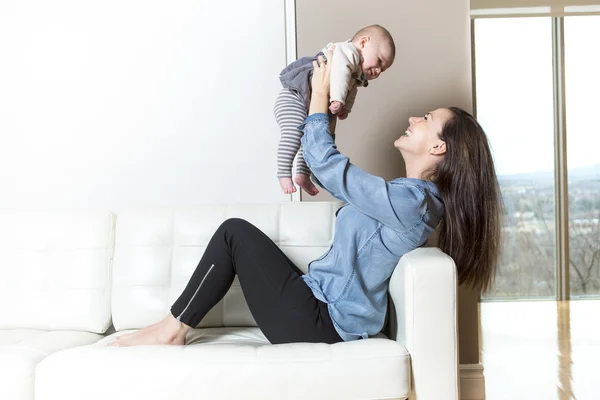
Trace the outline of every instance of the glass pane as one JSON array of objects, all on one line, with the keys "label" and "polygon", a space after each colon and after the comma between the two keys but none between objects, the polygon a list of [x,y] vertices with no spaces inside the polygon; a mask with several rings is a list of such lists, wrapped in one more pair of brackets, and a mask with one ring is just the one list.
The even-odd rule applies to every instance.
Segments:
[{"label": "glass pane", "polygon": [[552,59],[552,39],[551,18],[537,18],[479,19],[475,21],[475,53],[477,116],[490,139],[505,206],[504,243],[495,287],[482,298],[501,298],[554,296],[556,284],[555,259],[554,143]]},{"label": "glass pane", "polygon": [[600,230],[599,226],[600,210],[600,128],[597,117],[600,106],[600,52],[597,47],[600,40],[600,16],[565,17],[565,72],[566,94],[567,156],[569,195],[570,286],[572,296],[596,295],[600,294]]}]

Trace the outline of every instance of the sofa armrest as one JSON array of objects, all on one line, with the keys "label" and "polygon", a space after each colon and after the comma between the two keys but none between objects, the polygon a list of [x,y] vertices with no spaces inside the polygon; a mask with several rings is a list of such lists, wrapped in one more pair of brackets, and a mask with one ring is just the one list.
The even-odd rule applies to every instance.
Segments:
[{"label": "sofa armrest", "polygon": [[411,355],[412,387],[410,399],[419,400],[459,399],[457,301],[457,281],[455,265],[452,259],[437,248],[419,248],[404,255],[400,260],[390,280],[389,291],[391,299],[388,327],[391,338],[404,345]]}]

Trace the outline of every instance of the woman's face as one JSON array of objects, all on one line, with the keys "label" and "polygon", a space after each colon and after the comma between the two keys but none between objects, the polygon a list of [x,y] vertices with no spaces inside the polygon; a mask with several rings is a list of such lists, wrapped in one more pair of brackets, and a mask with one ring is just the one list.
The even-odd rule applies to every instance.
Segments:
[{"label": "woman's face", "polygon": [[403,154],[417,156],[424,156],[430,154],[443,154],[445,151],[445,143],[438,137],[445,123],[452,115],[450,110],[442,108],[430,112],[421,117],[413,117],[409,118],[409,125],[404,134],[394,142],[394,146],[400,150]]}]

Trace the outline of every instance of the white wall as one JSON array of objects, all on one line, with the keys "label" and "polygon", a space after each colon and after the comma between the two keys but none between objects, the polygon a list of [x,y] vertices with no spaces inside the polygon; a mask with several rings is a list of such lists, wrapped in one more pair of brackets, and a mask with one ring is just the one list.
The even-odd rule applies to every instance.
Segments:
[{"label": "white wall", "polygon": [[123,208],[148,205],[177,205],[219,202],[262,202],[288,200],[281,192],[276,179],[275,160],[278,132],[272,113],[272,106],[280,86],[277,75],[285,65],[285,34],[283,2],[276,0],[221,2],[204,0],[172,1],[111,0],[99,2],[59,0],[4,0],[0,5],[0,208],[108,208],[118,212]]}]

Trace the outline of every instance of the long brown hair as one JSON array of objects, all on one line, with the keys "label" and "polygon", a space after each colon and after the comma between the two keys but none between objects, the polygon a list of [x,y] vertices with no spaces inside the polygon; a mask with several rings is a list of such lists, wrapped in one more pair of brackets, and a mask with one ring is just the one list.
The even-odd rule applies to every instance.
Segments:
[{"label": "long brown hair", "polygon": [[452,257],[456,264],[459,283],[472,288],[481,288],[485,293],[493,283],[499,256],[502,202],[500,191],[488,140],[481,126],[471,114],[457,107],[450,107],[452,116],[445,124],[439,136],[446,144],[446,154],[432,172],[431,180],[437,185],[446,210],[445,215],[440,224],[439,248]]}]

